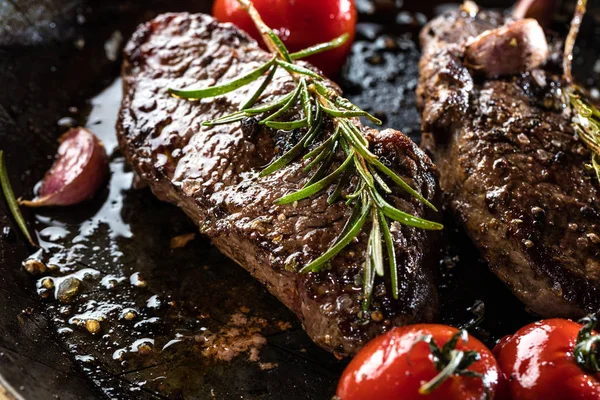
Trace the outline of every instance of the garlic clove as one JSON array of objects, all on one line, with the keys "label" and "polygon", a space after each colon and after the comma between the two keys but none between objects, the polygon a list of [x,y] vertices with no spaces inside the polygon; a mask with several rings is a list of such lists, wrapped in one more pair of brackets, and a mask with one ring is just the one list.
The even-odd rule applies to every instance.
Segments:
[{"label": "garlic clove", "polygon": [[488,77],[503,76],[517,74],[537,68],[546,61],[549,51],[544,31],[537,21],[533,19],[523,19],[511,23],[505,26],[485,32],[470,41],[467,45],[465,52],[465,64],[472,70]]},{"label": "garlic clove", "polygon": [[104,145],[91,131],[81,127],[71,129],[61,136],[57,158],[49,171],[45,174],[37,197],[29,201],[21,201],[20,204],[31,207],[54,206],[65,206],[78,204],[93,197],[105,181],[108,175],[108,159]]}]

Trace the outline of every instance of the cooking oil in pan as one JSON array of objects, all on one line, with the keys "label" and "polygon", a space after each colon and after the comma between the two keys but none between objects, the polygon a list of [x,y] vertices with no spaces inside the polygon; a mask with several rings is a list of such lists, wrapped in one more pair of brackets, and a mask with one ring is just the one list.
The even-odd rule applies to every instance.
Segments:
[{"label": "cooking oil in pan", "polygon": [[[134,393],[151,396],[155,394],[169,398],[243,395],[248,392],[269,393],[273,375],[306,374],[318,369],[326,370],[339,363],[333,357],[314,347],[299,327],[294,317],[243,270],[223,256],[197,233],[197,228],[177,209],[154,199],[149,191],[132,189],[134,177],[119,152],[114,128],[120,103],[121,81],[117,81],[92,100],[87,125],[103,142],[111,156],[109,181],[105,190],[89,203],[62,209],[40,210],[36,217],[36,232],[41,247],[27,263],[37,279],[37,292],[42,297],[60,339],[84,372],[111,398],[129,398]],[[318,379],[333,388],[337,374],[329,372]],[[309,393],[311,388],[297,389]],[[287,365],[280,368],[282,358]],[[294,344],[288,348],[281,343]]]}]

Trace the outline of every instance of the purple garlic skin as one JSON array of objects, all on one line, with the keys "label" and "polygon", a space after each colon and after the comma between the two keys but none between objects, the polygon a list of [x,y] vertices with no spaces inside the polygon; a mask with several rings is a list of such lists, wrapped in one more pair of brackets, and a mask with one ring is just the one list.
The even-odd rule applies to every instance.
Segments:
[{"label": "purple garlic skin", "polygon": [[465,65],[475,72],[490,77],[513,75],[535,69],[544,63],[549,53],[547,42],[543,29],[535,19],[523,19],[511,23],[503,27],[484,32],[468,43],[465,52]]},{"label": "purple garlic skin", "polygon": [[37,197],[30,201],[20,201],[22,205],[31,207],[54,206],[65,206],[78,204],[93,197],[105,182],[108,175],[108,159],[104,145],[92,132],[84,128],[79,127],[71,129],[61,136],[57,158],[49,171],[45,174]]}]

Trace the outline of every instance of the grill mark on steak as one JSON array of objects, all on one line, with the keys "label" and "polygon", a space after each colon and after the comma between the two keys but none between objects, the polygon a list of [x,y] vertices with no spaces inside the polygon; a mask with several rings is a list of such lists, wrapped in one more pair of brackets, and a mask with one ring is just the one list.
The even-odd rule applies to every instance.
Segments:
[{"label": "grill mark on steak", "polygon": [[577,317],[589,312],[596,312],[600,306],[600,256],[598,184],[592,172],[585,168],[590,158],[590,153],[576,135],[570,123],[571,114],[565,100],[560,75],[560,43],[549,39],[550,55],[545,65],[532,71],[502,78],[484,78],[471,73],[464,64],[465,49],[470,40],[488,30],[511,24],[510,20],[497,13],[481,11],[472,15],[457,9],[431,21],[421,33],[422,54],[418,92],[418,104],[423,116],[423,146],[432,154],[440,172],[440,185],[445,201],[482,253],[492,271],[533,311],[545,317]]},{"label": "grill mark on steak", "polygon": [[[262,80],[221,97],[192,102],[168,96],[167,87],[203,87],[224,82],[249,72],[271,57],[253,41],[231,24],[221,24],[206,15],[166,14],[140,26],[126,47],[123,71],[124,96],[117,126],[120,146],[139,178],[148,184],[158,198],[179,205],[223,253],[244,267],[299,317],[310,337],[319,345],[338,354],[353,354],[369,339],[393,326],[433,320],[438,308],[434,278],[438,256],[435,233],[392,223],[392,230],[398,261],[400,295],[398,300],[392,299],[389,278],[376,283],[371,310],[381,312],[375,319],[360,317],[361,275],[367,236],[365,232],[333,260],[330,267],[318,273],[300,274],[294,269],[322,254],[339,234],[352,210],[342,202],[329,206],[326,192],[290,205],[273,205],[274,200],[301,187],[309,177],[301,169],[308,163],[301,159],[260,180],[257,172],[285,150],[283,144],[296,142],[303,132],[275,132],[249,119],[239,124],[205,127],[200,123],[236,111]],[[404,135],[394,130],[378,131],[362,127],[356,119],[356,124],[371,141],[371,150],[428,200],[433,201],[436,193],[435,169],[428,157]],[[398,189],[388,198],[393,205],[416,216],[431,218],[430,213],[417,201]],[[264,101],[289,93],[296,85],[286,72],[279,71],[263,95]],[[324,129],[331,134],[332,122],[327,120]],[[299,111],[294,111],[293,119],[301,118]],[[331,87],[339,91],[335,84],[328,82]]]}]

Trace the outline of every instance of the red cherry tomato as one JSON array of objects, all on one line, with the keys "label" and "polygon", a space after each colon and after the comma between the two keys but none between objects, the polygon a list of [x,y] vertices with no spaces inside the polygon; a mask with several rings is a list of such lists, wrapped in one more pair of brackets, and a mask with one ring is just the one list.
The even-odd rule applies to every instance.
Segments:
[{"label": "red cherry tomato", "polygon": [[[577,342],[577,337],[583,325],[572,321],[561,319],[550,319],[533,323],[522,328],[513,335],[503,338],[493,351],[508,382],[510,393],[513,400],[538,399],[567,400],[585,400],[600,399],[600,374],[585,370],[576,363],[574,354]],[[589,339],[594,340],[599,339],[589,326]]]},{"label": "red cherry tomato", "polygon": [[425,335],[431,335],[432,340],[441,350],[460,331],[453,327],[431,324],[419,324],[410,326],[395,328],[369,342],[350,363],[343,374],[337,388],[337,396],[342,400],[425,400],[481,400],[486,399],[485,381],[488,386],[489,399],[501,399],[500,391],[506,389],[501,372],[491,352],[478,340],[469,336],[466,343],[460,338],[454,346],[448,346],[467,356],[469,350],[475,350],[479,355],[479,359],[462,370],[476,373],[480,376],[466,376],[455,373],[451,375],[427,395],[419,393],[420,388],[440,374],[440,369],[434,363],[434,355],[427,343],[418,340]]},{"label": "red cherry tomato", "polygon": [[[355,31],[357,15],[353,0],[254,0],[253,4],[266,24],[274,30],[282,40],[290,52],[295,52],[316,44],[330,41],[346,33],[350,35],[349,40],[341,47],[309,57],[305,59],[319,68],[328,76],[333,76],[340,70],[349,52],[350,47],[355,35]],[[248,14],[242,9],[237,0],[215,0],[213,7],[213,14],[220,22],[230,22],[249,33],[254,38],[262,44],[260,36]]]}]

